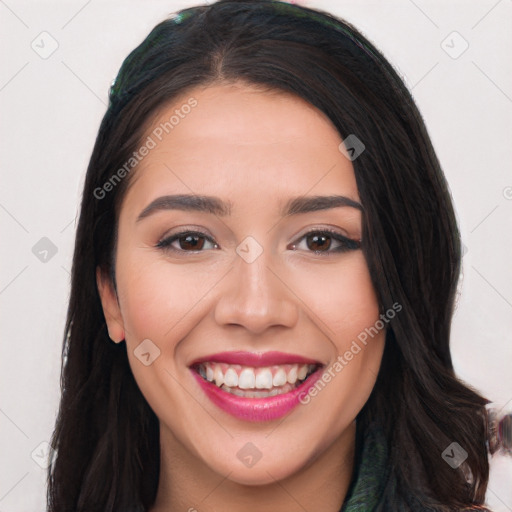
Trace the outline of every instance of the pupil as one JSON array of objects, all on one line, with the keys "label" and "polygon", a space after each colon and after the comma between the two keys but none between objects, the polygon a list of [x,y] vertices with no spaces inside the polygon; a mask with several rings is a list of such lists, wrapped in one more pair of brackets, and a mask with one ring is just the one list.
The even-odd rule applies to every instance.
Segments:
[{"label": "pupil", "polygon": [[196,235],[186,235],[180,239],[180,244],[182,249],[197,250],[201,249],[204,244],[204,239]]},{"label": "pupil", "polygon": [[329,249],[331,243],[330,236],[326,235],[320,235],[316,234],[308,236],[307,240],[307,244],[309,249],[315,251],[321,251]]}]

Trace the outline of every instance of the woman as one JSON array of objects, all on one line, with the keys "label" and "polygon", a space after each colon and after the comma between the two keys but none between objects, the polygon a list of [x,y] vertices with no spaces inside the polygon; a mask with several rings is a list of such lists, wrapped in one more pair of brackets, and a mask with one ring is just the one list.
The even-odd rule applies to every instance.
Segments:
[{"label": "woman", "polygon": [[62,401],[52,442],[58,453],[49,471],[49,511],[293,510],[356,511],[482,510],[488,478],[486,400],[455,378],[449,350],[450,323],[460,266],[460,241],[448,188],[420,115],[401,79],[373,45],[348,24],[322,12],[268,0],[225,1],[185,10],[157,26],[124,63],[110,91],[110,105],[101,125],[87,173],[76,242],[64,354]]}]

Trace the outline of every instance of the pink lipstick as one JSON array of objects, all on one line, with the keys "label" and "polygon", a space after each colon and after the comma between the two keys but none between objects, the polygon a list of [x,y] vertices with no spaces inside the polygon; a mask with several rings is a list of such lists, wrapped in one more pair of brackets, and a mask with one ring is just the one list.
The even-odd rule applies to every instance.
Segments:
[{"label": "pink lipstick", "polygon": [[321,375],[323,364],[315,360],[292,354],[277,352],[254,353],[250,352],[223,352],[195,360],[190,366],[191,371],[205,394],[214,404],[226,412],[240,419],[248,421],[267,421],[279,418],[287,414],[300,403],[299,398],[308,392]]}]

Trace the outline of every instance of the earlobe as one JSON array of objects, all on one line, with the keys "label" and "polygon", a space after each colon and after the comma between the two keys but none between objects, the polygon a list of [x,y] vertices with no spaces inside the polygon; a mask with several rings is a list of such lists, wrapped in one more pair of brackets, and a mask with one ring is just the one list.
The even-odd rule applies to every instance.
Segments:
[{"label": "earlobe", "polygon": [[115,343],[121,343],[125,338],[124,325],[117,297],[110,276],[106,273],[102,271],[100,267],[97,267],[96,272],[96,278],[97,286],[101,301],[109,336]]}]

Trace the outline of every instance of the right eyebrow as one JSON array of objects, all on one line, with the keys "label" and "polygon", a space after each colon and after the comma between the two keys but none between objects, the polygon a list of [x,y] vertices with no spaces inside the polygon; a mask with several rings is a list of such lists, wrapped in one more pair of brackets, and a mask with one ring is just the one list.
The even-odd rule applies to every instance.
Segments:
[{"label": "right eyebrow", "polygon": [[283,216],[307,213],[341,207],[350,207],[358,210],[363,211],[363,206],[358,202],[345,196],[339,195],[332,195],[330,196],[303,196],[291,199],[285,206],[282,213]]}]

